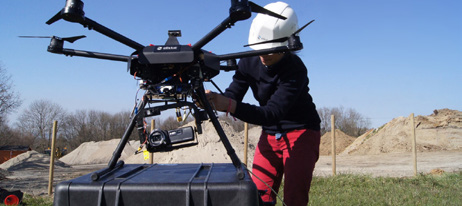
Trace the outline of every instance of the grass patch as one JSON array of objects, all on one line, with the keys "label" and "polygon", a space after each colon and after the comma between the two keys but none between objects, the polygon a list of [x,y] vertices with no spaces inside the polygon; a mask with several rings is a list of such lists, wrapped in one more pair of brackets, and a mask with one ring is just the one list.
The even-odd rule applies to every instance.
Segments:
[{"label": "grass patch", "polygon": [[49,206],[53,205],[53,197],[51,196],[33,196],[25,193],[22,201],[22,205],[33,206]]},{"label": "grass patch", "polygon": [[[440,175],[419,175],[415,177],[398,178],[388,177],[374,177],[363,175],[353,175],[347,174],[337,175],[333,177],[314,177],[312,182],[309,205],[318,206],[327,205],[331,206],[336,205],[346,206],[369,205],[380,206],[397,205],[401,206],[412,205],[462,205],[462,172],[456,173],[448,173]],[[279,201],[277,205],[283,205]]]}]

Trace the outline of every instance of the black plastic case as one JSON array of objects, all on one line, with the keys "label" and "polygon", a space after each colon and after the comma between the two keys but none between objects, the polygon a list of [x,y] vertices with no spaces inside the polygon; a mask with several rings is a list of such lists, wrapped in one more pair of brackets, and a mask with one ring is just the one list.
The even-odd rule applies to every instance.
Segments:
[{"label": "black plastic case", "polygon": [[132,164],[125,165],[111,173],[101,177],[96,181],[92,181],[91,173],[68,181],[60,182],[55,189],[54,206],[95,205],[122,205],[126,206],[131,205],[141,206],[146,205],[160,205],[164,206],[169,205],[175,206],[184,205],[191,205],[234,206],[238,205],[251,206],[255,206],[259,204],[258,192],[248,173],[245,173],[245,177],[241,181],[236,174],[236,168],[231,164],[224,163],[216,164],[209,163],[207,164]]}]

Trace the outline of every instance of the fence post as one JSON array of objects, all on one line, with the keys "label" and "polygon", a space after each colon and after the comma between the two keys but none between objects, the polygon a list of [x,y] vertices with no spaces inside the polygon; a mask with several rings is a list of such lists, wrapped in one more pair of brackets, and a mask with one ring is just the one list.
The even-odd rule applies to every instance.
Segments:
[{"label": "fence post", "polygon": [[416,142],[415,125],[414,117],[414,113],[411,113],[410,117],[411,123],[411,134],[412,144],[413,162],[414,176],[417,176],[417,157]]},{"label": "fence post", "polygon": [[334,177],[336,174],[336,146],[335,141],[336,143],[335,130],[335,119],[334,115],[331,115],[331,130],[332,148],[332,173]]},{"label": "fence post", "polygon": [[54,170],[55,148],[55,142],[57,130],[57,124],[58,122],[56,120],[53,122],[52,141],[50,153],[50,163],[49,174],[48,191],[48,195],[51,196],[52,194],[53,182]]}]

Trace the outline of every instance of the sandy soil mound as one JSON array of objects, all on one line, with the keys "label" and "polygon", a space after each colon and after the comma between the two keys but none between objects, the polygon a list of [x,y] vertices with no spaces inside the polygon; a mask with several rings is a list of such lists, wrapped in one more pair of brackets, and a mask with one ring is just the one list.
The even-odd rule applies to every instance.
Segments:
[{"label": "sandy soil mound", "polygon": [[[410,119],[405,117],[399,117],[394,119],[379,129],[371,130],[357,138],[351,137],[338,130],[336,132],[336,153],[341,155],[350,154],[373,154],[411,152],[411,132]],[[417,116],[415,120],[418,152],[449,150],[457,150],[462,149],[462,112],[448,109],[435,110],[433,114],[428,116]],[[202,123],[203,133],[197,136],[198,145],[186,148],[179,149],[169,152],[162,152],[154,153],[154,162],[159,163],[194,163],[209,162],[214,163],[227,162],[231,161],[211,122],[206,121]],[[104,164],[108,163],[120,139],[109,140],[111,141],[97,142],[90,142],[84,143],[69,154],[60,159],[60,160],[69,165],[94,164]],[[222,127],[239,158],[244,162],[244,132],[235,132],[232,127],[223,121],[220,121]],[[125,148],[120,159],[130,164],[137,163],[147,163],[150,161],[144,159],[143,153],[135,155],[135,152],[139,146],[139,141],[132,141]],[[249,130],[249,145],[247,165],[251,166],[255,149],[261,132],[261,127],[255,127]],[[321,137],[320,155],[331,155],[331,134],[329,132]],[[194,126],[194,122],[191,122],[188,126]]]},{"label": "sandy soil mound", "polygon": [[[356,138],[350,136],[337,129],[335,130],[335,134],[336,144],[335,142],[336,150],[335,148],[336,154],[339,154],[344,151],[344,149],[348,147],[350,144],[354,142]],[[320,148],[320,155],[331,155],[332,153],[332,132],[327,132],[321,137]]]},{"label": "sandy soil mound", "polygon": [[[212,123],[208,121],[202,123],[203,133],[197,136],[198,145],[186,148],[179,149],[169,152],[162,152],[154,153],[154,162],[159,163],[192,163],[211,162],[218,163],[231,161]],[[108,163],[112,157],[114,151],[119,143],[120,139],[113,139],[113,140],[98,142],[87,142],[82,144],[73,151],[60,159],[63,162],[69,165],[100,164]],[[237,133],[227,122],[220,121],[222,127],[230,142],[239,158],[243,161],[244,147],[244,132]],[[144,159],[143,153],[135,154],[140,144],[139,141],[130,141],[125,147],[120,160],[123,160],[127,163],[133,164],[138,163],[147,163],[150,161]],[[250,166],[253,159],[253,151],[255,148],[261,131],[261,127],[256,127],[249,130],[249,146],[248,157]],[[185,126],[195,126],[193,122]]]},{"label": "sandy soil mound", "polygon": [[[442,109],[436,110],[431,115],[425,116],[418,116],[414,118],[415,126],[417,149],[418,152],[423,152],[449,150],[462,150],[462,112],[456,110]],[[357,138],[342,154],[357,154],[361,155],[366,154],[395,153],[409,152],[412,151],[412,129],[410,117],[399,117],[394,119],[382,127]]]},{"label": "sandy soil mound", "polygon": [[[35,151],[28,151],[17,156],[1,164],[0,165],[0,169],[11,171],[21,170],[33,168],[37,169],[38,168],[46,168],[48,169],[50,165],[50,156],[43,154],[41,154]],[[55,159],[55,168],[58,167],[70,167],[64,163],[60,161]]]},{"label": "sandy soil mound", "polygon": [[[208,121],[202,123],[203,133],[198,135],[197,138],[198,145],[186,148],[179,149],[169,152],[164,152],[154,153],[154,163],[200,163],[204,162],[217,163],[229,163],[231,161],[212,123]],[[244,132],[239,133],[235,132],[233,128],[226,122],[220,121],[222,127],[237,155],[243,162],[244,146]],[[249,161],[247,165],[251,165],[253,158],[253,150],[255,149],[261,129],[257,127],[249,130],[249,146],[248,157]],[[143,154],[136,154],[138,155],[133,155],[125,160],[126,163],[146,163],[150,160],[145,160]],[[135,147],[139,147],[139,143],[132,143]],[[195,123],[191,123],[192,126]]]},{"label": "sandy soil mound", "polygon": [[[69,165],[95,164],[108,163],[112,157],[113,153],[121,139],[114,139],[112,140],[96,142],[92,141],[83,143],[77,148],[70,153],[60,158],[60,162],[61,161]],[[120,160],[123,160],[135,153],[136,149],[127,145],[122,152]]]},{"label": "sandy soil mound", "polygon": [[363,144],[367,137],[368,138],[371,134],[372,132],[376,131],[375,129],[371,129],[362,135],[354,139],[354,141],[349,145],[345,148],[344,149],[341,153],[338,154],[342,155],[349,154],[356,150]]}]

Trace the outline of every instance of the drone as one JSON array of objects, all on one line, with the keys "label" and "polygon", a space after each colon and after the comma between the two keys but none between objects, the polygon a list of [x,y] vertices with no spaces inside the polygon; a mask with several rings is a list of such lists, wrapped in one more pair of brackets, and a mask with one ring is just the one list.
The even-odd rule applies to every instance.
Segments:
[{"label": "drone", "polygon": [[[136,113],[132,116],[129,125],[114,152],[107,169],[92,175],[92,179],[96,181],[100,177],[123,166],[123,161],[118,161],[132,131],[136,128],[142,145],[146,145],[146,149],[150,152],[169,151],[179,148],[191,146],[198,143],[186,143],[194,140],[195,132],[202,134],[201,121],[210,120],[218,133],[220,139],[237,170],[238,177],[243,179],[244,173],[241,163],[222,128],[211,105],[207,100],[203,83],[209,81],[221,71],[229,71],[237,69],[236,59],[275,53],[280,53],[300,50],[304,48],[297,34],[314,21],[314,19],[289,36],[281,38],[258,43],[259,44],[288,41],[288,45],[279,47],[218,55],[201,49],[208,43],[227,29],[232,27],[237,22],[250,18],[252,12],[261,13],[281,19],[286,19],[285,17],[268,10],[250,1],[244,0],[231,0],[231,5],[228,17],[194,44],[190,45],[181,45],[178,40],[181,35],[181,30],[168,30],[168,39],[164,45],[153,45],[145,46],[130,39],[108,28],[85,16],[84,3],[80,0],[66,0],[65,7],[45,23],[49,25],[62,19],[69,22],[78,23],[89,29],[100,33],[135,50],[129,55],[122,55],[70,49],[64,47],[64,41],[72,43],[86,36],[79,36],[62,38],[54,36],[45,37],[41,36],[22,36],[20,37],[51,38],[47,51],[51,53],[126,62],[129,73],[139,80],[141,89],[145,90],[143,97],[136,107]],[[169,131],[154,130],[151,134],[146,133],[144,118],[159,115],[162,110],[186,107],[192,109],[197,129],[187,128]],[[164,103],[156,106],[150,106],[152,103]],[[220,62],[226,62],[225,66]]]}]

